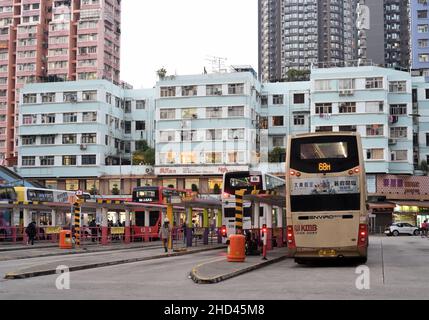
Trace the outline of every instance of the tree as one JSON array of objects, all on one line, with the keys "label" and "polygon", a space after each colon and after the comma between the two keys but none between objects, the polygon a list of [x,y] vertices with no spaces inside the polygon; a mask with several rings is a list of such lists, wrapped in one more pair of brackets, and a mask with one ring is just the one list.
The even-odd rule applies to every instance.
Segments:
[{"label": "tree", "polygon": [[429,167],[427,162],[426,160],[422,160],[420,164],[420,170],[424,172],[427,177],[429,171]]},{"label": "tree", "polygon": [[157,75],[158,76],[160,80],[164,80],[166,76],[167,72],[167,71],[163,66],[162,68],[156,71]]},{"label": "tree", "polygon": [[136,150],[133,154],[132,159],[133,165],[154,165],[155,163],[155,149],[150,147],[147,142],[148,141],[142,140],[137,142],[136,143]]},{"label": "tree", "polygon": [[120,193],[120,191],[117,184],[114,184],[112,190],[112,194],[115,195],[119,195]]},{"label": "tree", "polygon": [[98,191],[95,185],[92,185],[91,189],[89,191],[90,194],[93,195],[97,195],[98,193]]},{"label": "tree", "polygon": [[310,72],[311,71],[307,70],[289,69],[287,72],[287,78],[285,79],[284,80],[288,82],[297,81],[308,81],[310,76]]},{"label": "tree", "polygon": [[275,147],[269,154],[269,162],[272,163],[278,163],[285,162],[286,158],[286,150],[283,148],[279,147]]}]

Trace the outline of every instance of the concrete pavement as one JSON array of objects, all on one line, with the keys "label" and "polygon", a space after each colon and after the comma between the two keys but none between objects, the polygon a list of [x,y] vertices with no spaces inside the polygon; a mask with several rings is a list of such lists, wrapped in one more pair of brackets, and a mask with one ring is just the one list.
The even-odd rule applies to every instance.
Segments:
[{"label": "concrete pavement", "polygon": [[85,255],[71,259],[63,260],[59,259],[45,263],[39,263],[17,270],[13,270],[6,273],[4,277],[6,279],[21,279],[56,274],[58,266],[66,266],[70,272],[104,267],[137,262],[187,255],[213,250],[217,250],[225,247],[225,245],[210,245],[206,246],[188,248],[186,251],[176,252],[171,251],[167,253],[160,253],[164,249],[160,247],[150,247],[143,250],[139,249],[116,252],[101,253],[96,255]]},{"label": "concrete pavement", "polygon": [[262,256],[247,256],[245,262],[237,263],[228,262],[225,257],[197,265],[192,270],[190,274],[191,277],[194,282],[200,284],[211,284],[216,283],[259,269],[288,258],[287,248],[279,248],[272,251],[269,251],[267,255],[268,260],[262,260]]},{"label": "concrete pavement", "polygon": [[[429,264],[429,240],[425,238],[404,236],[395,238],[379,237],[371,237],[367,267],[370,277],[370,288],[361,290],[356,285],[358,278],[357,267],[353,265],[302,266],[295,264],[292,259],[286,259],[279,262],[225,281],[209,285],[200,285],[193,282],[189,277],[190,270],[197,265],[215,260],[226,259],[226,250],[224,249],[162,259],[151,260],[74,272],[70,273],[70,289],[58,290],[56,286],[58,274],[19,280],[6,280],[1,277],[9,271],[59,259],[74,260],[76,256],[53,257],[0,262],[0,300],[12,299],[89,300],[107,299],[134,300],[144,299],[149,300],[280,300],[298,299],[359,300],[411,299],[426,300],[429,296],[429,283],[426,276]],[[105,255],[106,260],[110,256],[104,253],[92,253],[88,255]],[[133,256],[134,251],[127,251]]]}]

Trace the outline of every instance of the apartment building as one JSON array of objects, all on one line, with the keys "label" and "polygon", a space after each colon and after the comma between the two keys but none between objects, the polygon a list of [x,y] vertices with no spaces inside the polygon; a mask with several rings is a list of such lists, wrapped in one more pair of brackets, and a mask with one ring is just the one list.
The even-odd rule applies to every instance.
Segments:
[{"label": "apartment building", "polygon": [[366,66],[357,68],[344,68],[316,69],[312,70],[311,81],[311,132],[340,131],[352,131],[359,132],[363,138],[363,144],[367,173],[414,174],[412,98],[412,79],[410,73],[376,67]]},{"label": "apartment building", "polygon": [[260,87],[254,72],[233,72],[226,74],[216,74],[189,76],[174,76],[158,82],[156,86],[156,128],[155,137],[157,154],[156,158],[155,173],[159,178],[163,177],[163,185],[189,189],[194,184],[201,190],[213,189],[215,184],[221,185],[222,176],[225,171],[246,171],[253,165],[259,162],[260,137],[257,130]]},{"label": "apartment building", "polygon": [[357,39],[356,16],[357,0],[340,1],[336,0],[259,0],[259,71],[262,82],[273,82],[286,79],[288,70],[293,69],[309,69],[313,63],[320,62],[324,63],[335,64],[355,59],[357,58]]},{"label": "apartment building", "polygon": [[263,84],[261,90],[260,115],[259,127],[261,140],[261,162],[268,162],[270,153],[276,148],[284,148],[287,142],[287,136],[293,134],[306,133],[310,132],[310,84],[307,80],[306,82],[268,83]]},{"label": "apartment building", "polygon": [[[125,90],[105,80],[96,80],[92,81],[62,82],[46,84],[30,84],[21,90],[21,100],[19,120],[19,170],[24,176],[45,179],[52,185],[69,189],[78,188],[88,191],[88,184],[99,178],[115,174],[121,175],[121,166],[131,166],[131,154],[135,149],[136,141],[145,140],[152,146],[154,126],[153,116],[154,102],[153,90]],[[100,190],[99,181],[95,189]],[[149,172],[143,171],[142,176]],[[80,178],[82,183],[76,183]]]},{"label": "apartment building", "polygon": [[411,39],[411,68],[417,76],[418,75],[429,76],[429,8],[427,0],[410,0],[410,15],[411,21],[410,25]]},{"label": "apartment building", "polygon": [[[424,77],[411,77],[410,73],[371,66],[339,68],[313,68],[310,81],[260,84],[251,69],[237,68],[232,73],[199,75],[172,76],[159,81],[153,89],[141,90],[124,89],[104,80],[27,85],[21,92],[18,172],[27,178],[60,188],[79,188],[86,191],[93,180],[102,194],[109,194],[114,184],[121,185],[125,194],[130,194],[133,187],[149,184],[191,189],[193,184],[204,194],[212,192],[216,183],[220,186],[223,173],[229,170],[261,170],[277,174],[284,174],[284,164],[268,163],[268,154],[278,147],[285,148],[288,135],[292,134],[329,131],[353,131],[362,134],[366,169],[368,175],[413,175],[423,160],[429,160],[429,86]],[[130,165],[130,156],[136,147],[135,142],[145,140],[156,148],[156,166]]]},{"label": "apartment building", "polygon": [[121,0],[0,0],[0,127],[5,128],[0,130],[0,164],[14,165],[17,161],[17,140],[15,135],[17,130],[17,106],[20,95],[19,91],[26,83],[47,82],[82,79],[105,79],[119,84],[121,16]]}]

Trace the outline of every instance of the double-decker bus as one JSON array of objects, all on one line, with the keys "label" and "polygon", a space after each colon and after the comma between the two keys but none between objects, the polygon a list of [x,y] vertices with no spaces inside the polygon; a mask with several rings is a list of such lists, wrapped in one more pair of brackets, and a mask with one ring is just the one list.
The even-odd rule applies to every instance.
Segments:
[{"label": "double-decker bus", "polygon": [[16,201],[17,199],[17,195],[15,191],[15,188],[11,186],[0,186],[0,201]]},{"label": "double-decker bus", "polygon": [[[144,186],[142,187],[138,187],[133,190],[132,199],[133,202],[145,204],[154,204],[165,205],[172,198],[180,198],[182,199],[188,195],[189,195],[189,191],[180,190],[169,188],[153,186]],[[142,227],[146,226],[153,227],[157,230],[161,224],[162,214],[162,209],[157,210],[153,210],[149,212],[149,221],[145,221],[146,217],[144,211],[139,212],[138,210],[136,213],[136,226]],[[157,233],[159,231],[153,231]]]},{"label": "double-decker bus", "polygon": [[[246,189],[247,191],[258,190],[268,191],[269,190],[282,189],[285,185],[285,180],[275,176],[257,171],[241,171],[237,172],[228,172],[223,175],[222,200],[222,223],[226,228],[226,235],[228,236],[236,233],[235,216],[235,210],[236,206],[235,197],[235,192],[242,189]],[[243,229],[248,230],[252,228],[252,210],[250,201],[244,201],[243,206]],[[261,204],[260,209],[260,216],[264,217],[266,213],[265,206]]]},{"label": "double-decker bus", "polygon": [[[75,191],[56,190],[50,189],[41,188],[19,187],[14,187],[15,192],[17,196],[17,201],[22,202],[40,202],[63,203],[69,203],[74,197],[76,193]],[[91,196],[89,193],[83,193],[83,197],[90,200]]]},{"label": "double-decker bus", "polygon": [[362,148],[360,135],[353,133],[329,133],[325,134],[307,134],[290,137],[287,145],[286,182],[287,234],[289,253],[299,265],[313,259],[342,258],[355,258],[364,264],[367,259],[368,237],[368,217],[366,205],[367,198],[365,173]]}]

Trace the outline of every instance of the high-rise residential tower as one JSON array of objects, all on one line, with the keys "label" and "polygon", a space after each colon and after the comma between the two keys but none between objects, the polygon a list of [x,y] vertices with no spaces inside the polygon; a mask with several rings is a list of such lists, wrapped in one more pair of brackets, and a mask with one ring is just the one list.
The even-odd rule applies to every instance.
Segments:
[{"label": "high-rise residential tower", "polygon": [[411,21],[410,25],[411,35],[411,50],[412,64],[411,68],[416,75],[424,75],[425,77],[429,77],[429,5],[427,1],[417,0],[410,0],[410,13]]},{"label": "high-rise residential tower", "polygon": [[258,0],[258,7],[259,19],[258,23],[259,29],[259,37],[258,41],[259,45],[259,73],[265,81],[276,82],[274,81],[281,78],[281,47],[282,43],[281,38],[281,1],[277,0]]},{"label": "high-rise residential tower", "polygon": [[410,46],[409,17],[409,6],[408,1],[400,0],[385,0],[384,3],[385,31],[385,66],[388,68],[394,68],[408,70],[410,66]]},{"label": "high-rise residential tower", "polygon": [[366,33],[366,58],[375,64],[389,68],[393,68],[407,71],[410,67],[410,24],[409,5],[408,1],[400,0],[360,0],[360,3],[364,4],[369,7],[370,25],[369,29]]},{"label": "high-rise residential tower", "polygon": [[326,0],[259,0],[259,66],[260,76],[263,81],[278,81],[286,78],[289,69],[309,69],[312,63],[338,63],[355,59],[357,58],[356,0],[346,0],[342,1]]},{"label": "high-rise residential tower", "polygon": [[[0,0],[0,164],[13,165],[16,161],[16,126],[15,121],[18,111],[19,89],[28,83],[52,81],[94,79],[106,79],[115,83],[120,84],[120,45],[121,23],[121,0]],[[52,96],[46,95],[42,100],[46,103],[51,103]]]}]

